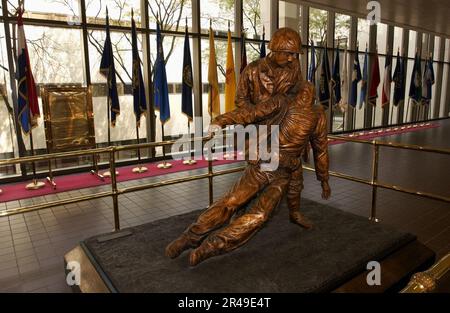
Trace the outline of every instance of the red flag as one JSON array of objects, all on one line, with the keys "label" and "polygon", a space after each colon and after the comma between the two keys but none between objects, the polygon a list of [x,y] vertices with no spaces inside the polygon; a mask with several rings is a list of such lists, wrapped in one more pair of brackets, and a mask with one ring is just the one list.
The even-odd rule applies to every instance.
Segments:
[{"label": "red flag", "polygon": [[35,82],[32,73],[25,36],[22,16],[23,12],[19,9],[17,22],[18,30],[17,68],[18,76],[18,98],[19,122],[21,125],[24,132],[28,133],[31,129],[37,125],[37,119],[40,115]]},{"label": "red flag", "polygon": [[372,68],[372,75],[370,84],[369,95],[369,103],[370,103],[375,106],[377,97],[378,97],[377,90],[380,83],[380,73],[379,66],[378,53],[376,53],[373,63]]}]

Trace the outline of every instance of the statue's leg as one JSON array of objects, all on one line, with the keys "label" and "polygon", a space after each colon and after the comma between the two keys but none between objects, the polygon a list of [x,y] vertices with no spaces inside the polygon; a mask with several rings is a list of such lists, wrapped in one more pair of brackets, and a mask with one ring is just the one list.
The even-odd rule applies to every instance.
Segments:
[{"label": "statue's leg", "polygon": [[282,171],[281,174],[276,174],[269,184],[260,195],[257,202],[248,212],[237,218],[224,228],[217,231],[209,235],[196,250],[193,251],[190,256],[190,264],[193,266],[210,257],[230,251],[246,243],[262,226],[268,219],[271,213],[281,200],[289,181],[289,175]]},{"label": "statue's leg", "polygon": [[263,188],[268,181],[265,173],[260,171],[258,167],[253,165],[248,165],[240,179],[234,185],[231,190],[200,214],[196,221],[192,224],[182,233],[180,237],[175,240],[168,245],[165,252],[167,256],[174,258],[181,254],[184,250],[198,246],[201,242],[210,232],[219,228],[229,221],[237,209],[249,201],[259,190]]},{"label": "statue's leg", "polygon": [[298,169],[291,173],[291,179],[288,186],[287,196],[287,200],[289,211],[289,217],[291,222],[308,229],[312,228],[313,226],[312,222],[307,218],[300,212],[301,192],[303,189],[303,181],[302,166],[300,165]]}]

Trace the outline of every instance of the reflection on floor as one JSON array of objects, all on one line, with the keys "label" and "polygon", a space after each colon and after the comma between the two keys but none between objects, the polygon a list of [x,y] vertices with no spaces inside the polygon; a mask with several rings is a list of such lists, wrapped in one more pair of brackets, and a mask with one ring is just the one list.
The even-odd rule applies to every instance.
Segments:
[{"label": "reflection on floor", "polygon": [[[63,255],[81,240],[89,236],[113,230],[112,199],[105,198],[8,217],[0,218],[0,292],[71,292],[65,283],[63,264]],[[415,234],[441,257],[450,250],[450,204],[411,196],[391,191],[379,190],[377,214],[381,222]],[[123,195],[119,197],[121,228],[136,225],[205,207],[208,202],[207,179]],[[423,152],[400,151],[383,147],[380,151],[380,180],[397,185],[447,196],[450,196],[450,167],[449,156],[432,154]],[[359,144],[348,143],[340,145],[330,146],[331,170],[366,178],[370,177],[371,165],[371,150],[369,146]],[[339,179],[331,178],[331,186],[333,190],[332,198],[328,202],[331,206],[363,216],[369,216],[371,201],[371,187]],[[441,127],[381,138],[381,140],[449,148],[450,120],[440,121]],[[0,209],[10,208],[107,190],[109,186],[92,188],[23,200],[0,203]],[[305,172],[305,189],[302,196],[311,200],[320,202],[320,184],[316,181],[313,173]],[[214,178],[214,194],[216,199],[227,190],[240,174],[238,173]],[[153,177],[137,181],[120,182],[119,188],[168,178],[181,177],[185,175],[203,173],[206,169],[199,169],[191,172],[176,173],[161,177]],[[239,164],[219,166],[228,168]]]}]

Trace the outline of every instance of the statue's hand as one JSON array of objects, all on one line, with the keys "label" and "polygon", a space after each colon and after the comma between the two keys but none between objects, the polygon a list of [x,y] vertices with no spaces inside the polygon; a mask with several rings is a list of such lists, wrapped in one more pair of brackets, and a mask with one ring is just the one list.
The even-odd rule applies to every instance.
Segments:
[{"label": "statue's hand", "polygon": [[215,124],[210,124],[209,128],[208,129],[208,137],[211,137],[211,139],[214,135],[219,133],[222,129],[223,128],[219,125]]},{"label": "statue's hand", "polygon": [[331,191],[330,187],[328,183],[328,181],[323,181],[321,182],[322,190],[322,198],[325,199],[329,199],[330,195],[331,195]]}]

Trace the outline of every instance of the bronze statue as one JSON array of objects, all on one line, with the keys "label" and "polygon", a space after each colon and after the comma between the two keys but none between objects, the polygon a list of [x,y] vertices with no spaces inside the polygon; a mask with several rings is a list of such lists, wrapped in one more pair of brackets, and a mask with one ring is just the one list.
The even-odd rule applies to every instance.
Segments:
[{"label": "bronze statue", "polygon": [[[189,263],[193,266],[210,257],[228,252],[246,243],[264,224],[285,193],[287,193],[290,221],[303,227],[310,228],[313,224],[300,213],[300,195],[303,188],[302,163],[301,156],[310,141],[313,151],[317,178],[322,184],[322,197],[327,199],[331,192],[329,186],[326,117],[322,106],[314,106],[315,93],[313,85],[303,79],[301,75],[299,57],[301,49],[301,41],[298,32],[288,28],[282,28],[275,32],[269,44],[270,52],[266,58],[255,61],[248,65],[242,74],[239,82],[235,110],[216,117],[210,127],[210,132],[228,125],[240,124],[245,125],[252,124],[279,125],[279,167],[273,171],[261,171],[262,160],[248,161],[248,165],[243,174],[230,191],[200,214],[197,220],[192,224],[175,240],[166,247],[166,255],[174,259],[186,249],[195,248],[190,255]],[[250,201],[260,191],[256,202],[248,211],[230,221],[237,211]]]}]

